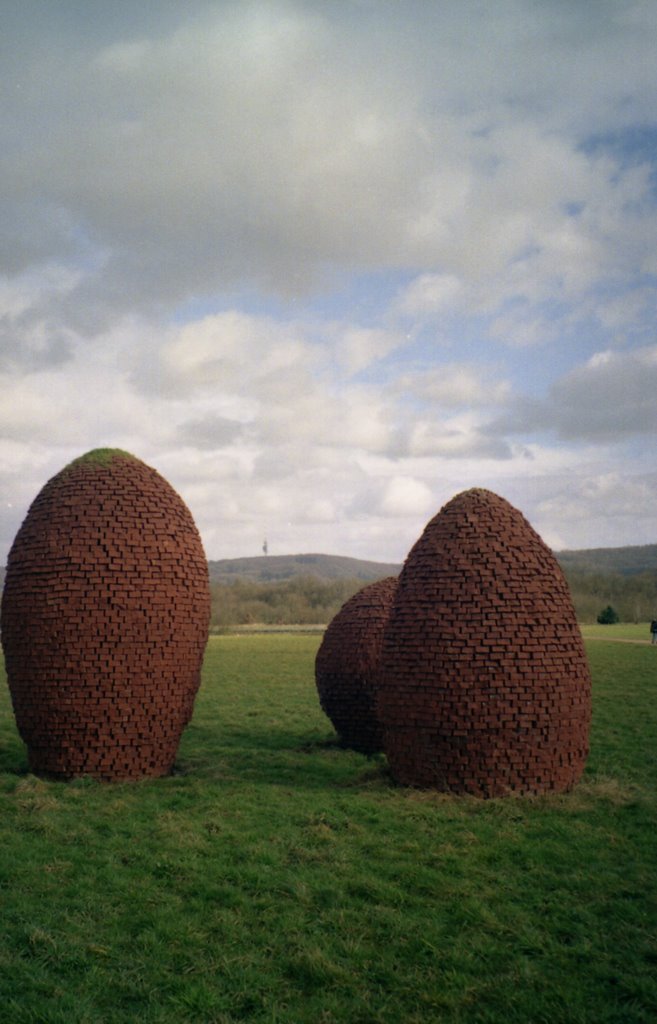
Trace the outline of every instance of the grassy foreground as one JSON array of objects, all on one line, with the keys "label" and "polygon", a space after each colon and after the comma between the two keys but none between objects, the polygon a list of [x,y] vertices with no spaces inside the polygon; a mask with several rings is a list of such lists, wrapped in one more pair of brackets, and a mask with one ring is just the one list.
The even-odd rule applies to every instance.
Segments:
[{"label": "grassy foreground", "polygon": [[596,700],[591,755],[584,782],[569,796],[481,801],[397,788],[388,780],[383,757],[370,759],[339,749],[314,695],[313,665],[319,637],[274,635],[212,638],[194,718],[182,741],[176,774],[167,779],[127,785],[43,782],[28,774],[4,684],[0,689],[0,1018],[7,1024],[229,1024],[240,1021],[299,1024],[425,1024],[429,1022],[555,1024],[653,1023],[657,1018],[657,651],[646,646],[589,642]]},{"label": "grassy foreground", "polygon": [[581,627],[585,639],[628,640],[650,644],[651,640],[650,623],[618,622],[620,623],[604,625],[598,624],[586,624]]}]

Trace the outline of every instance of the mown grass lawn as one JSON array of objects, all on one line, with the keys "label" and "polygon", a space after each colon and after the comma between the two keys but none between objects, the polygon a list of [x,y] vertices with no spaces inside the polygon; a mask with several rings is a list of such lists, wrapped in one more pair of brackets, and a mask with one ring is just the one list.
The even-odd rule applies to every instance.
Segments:
[{"label": "mown grass lawn", "polygon": [[195,716],[181,743],[177,772],[170,778],[128,785],[46,782],[29,775],[4,685],[0,691],[0,1019],[7,1024],[162,1024],[256,1022],[307,1024],[423,1024],[429,1022],[559,1024],[657,1021],[657,650],[638,645],[589,642],[595,706],[591,756],[584,780],[572,794],[545,798],[480,801],[398,788],[388,778],[384,757],[369,759],[340,749],[315,697],[313,669],[318,636],[221,636],[210,640]]},{"label": "mown grass lawn", "polygon": [[651,643],[650,623],[632,623],[622,622],[604,625],[598,624],[587,624],[581,627],[585,639],[630,640],[637,642]]}]

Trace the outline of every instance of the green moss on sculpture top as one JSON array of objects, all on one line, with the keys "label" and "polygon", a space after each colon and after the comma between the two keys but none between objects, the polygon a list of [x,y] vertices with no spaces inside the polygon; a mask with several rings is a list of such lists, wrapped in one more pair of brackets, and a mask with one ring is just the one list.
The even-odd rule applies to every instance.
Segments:
[{"label": "green moss on sculpture top", "polygon": [[128,452],[120,449],[112,448],[97,448],[90,451],[75,459],[64,468],[63,472],[79,466],[92,469],[108,467],[115,459],[138,461],[135,456]]}]

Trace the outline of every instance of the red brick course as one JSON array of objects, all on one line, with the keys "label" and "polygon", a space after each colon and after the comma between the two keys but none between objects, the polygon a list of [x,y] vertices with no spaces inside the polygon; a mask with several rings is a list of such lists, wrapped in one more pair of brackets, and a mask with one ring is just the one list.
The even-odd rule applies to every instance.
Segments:
[{"label": "red brick course", "polygon": [[26,744],[32,771],[63,778],[86,775],[109,781],[163,775],[171,771],[182,731],[191,717],[208,633],[210,601],[207,563],[198,531],[184,502],[158,472],[125,453],[117,452],[99,462],[91,453],[62,470],[45,485],[30,507],[9,554],[1,614],[2,637],[8,680],[19,732]]},{"label": "red brick course", "polygon": [[589,670],[568,587],[556,558],[518,510],[492,492],[476,488],[456,496],[431,520],[404,563],[383,644],[377,711],[382,724],[385,750],[394,776],[400,783],[484,797],[568,790],[580,777],[587,757],[591,702]]},{"label": "red brick course", "polygon": [[320,704],[339,735],[342,745],[367,754],[382,750],[382,734],[375,712],[375,696],[378,679],[383,634],[395,593],[397,582],[396,577],[388,577],[364,587],[346,602],[328,626],[316,657],[315,675]]}]

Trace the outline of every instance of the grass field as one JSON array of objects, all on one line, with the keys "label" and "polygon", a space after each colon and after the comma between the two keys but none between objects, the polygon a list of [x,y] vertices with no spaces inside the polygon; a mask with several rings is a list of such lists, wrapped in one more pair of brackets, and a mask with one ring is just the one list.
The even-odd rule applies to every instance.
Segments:
[{"label": "grass field", "polygon": [[583,783],[568,796],[484,801],[395,788],[380,757],[371,759],[339,749],[316,701],[312,671],[318,636],[221,636],[210,640],[195,717],[182,741],[176,773],[167,779],[126,785],[44,782],[28,774],[4,685],[0,687],[0,895],[3,925],[0,940],[0,1020],[5,1024],[232,1024],[239,1021],[299,1024],[423,1024],[427,1022],[555,1024],[655,1023],[657,1016],[657,652],[649,646],[592,641],[588,644],[594,680],[592,752]]},{"label": "grass field", "polygon": [[646,643],[651,643],[650,623],[632,623],[622,622],[615,624],[604,625],[596,624],[589,624],[582,626],[582,633],[586,639],[629,640]]}]

